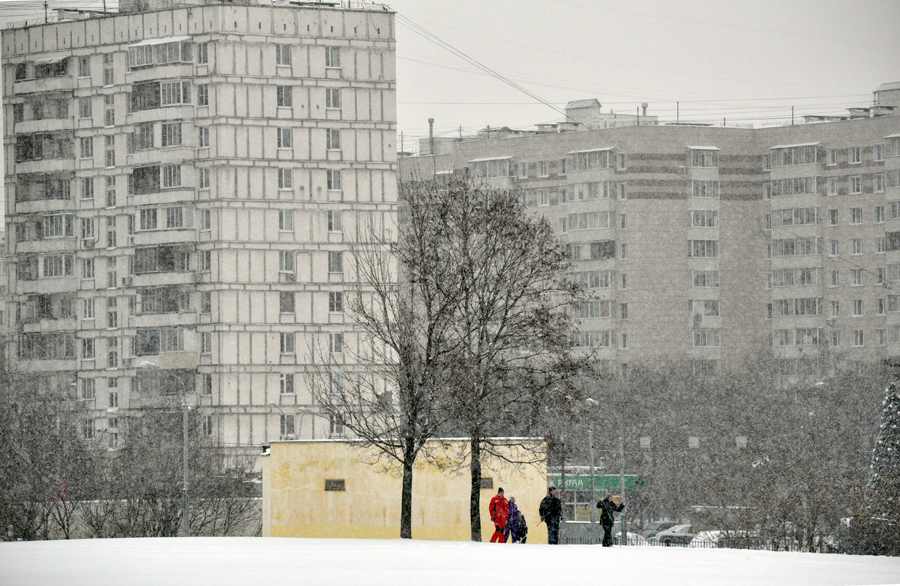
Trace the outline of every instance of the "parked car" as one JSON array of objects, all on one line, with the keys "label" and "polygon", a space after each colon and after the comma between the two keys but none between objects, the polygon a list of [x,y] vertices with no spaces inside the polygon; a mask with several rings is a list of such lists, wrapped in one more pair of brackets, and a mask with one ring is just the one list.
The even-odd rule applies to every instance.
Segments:
[{"label": "parked car", "polygon": [[[650,544],[645,538],[638,533],[628,532],[627,535],[627,546],[646,546]],[[613,537],[613,541],[615,545],[622,545],[621,531],[616,531]]]},{"label": "parked car", "polygon": [[646,539],[650,539],[654,537],[659,533],[676,525],[676,522],[664,521],[657,522],[652,522],[648,524],[644,530],[639,533]]},{"label": "parked car", "polygon": [[679,524],[671,527],[657,534],[651,541],[660,545],[669,546],[675,545],[684,546],[688,545],[694,537],[690,524]]},{"label": "parked car", "polygon": [[723,547],[722,543],[725,536],[725,533],[721,531],[701,531],[695,535],[693,539],[689,542],[689,547],[694,548],[714,548]]}]

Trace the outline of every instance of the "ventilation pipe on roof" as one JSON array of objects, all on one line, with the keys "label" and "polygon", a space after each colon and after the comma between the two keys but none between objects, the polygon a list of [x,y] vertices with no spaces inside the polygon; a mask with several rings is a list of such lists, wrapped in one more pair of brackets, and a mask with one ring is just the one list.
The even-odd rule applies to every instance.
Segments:
[{"label": "ventilation pipe on roof", "polygon": [[429,147],[431,155],[435,155],[435,147],[433,129],[434,122],[434,118],[428,118],[429,128]]}]

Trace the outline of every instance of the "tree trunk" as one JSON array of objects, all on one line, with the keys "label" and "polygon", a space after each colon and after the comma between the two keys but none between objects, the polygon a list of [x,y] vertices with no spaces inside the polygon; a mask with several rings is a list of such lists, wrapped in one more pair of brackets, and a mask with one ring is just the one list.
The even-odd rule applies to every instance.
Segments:
[{"label": "tree trunk", "polygon": [[480,449],[480,440],[476,437],[471,438],[471,461],[470,465],[471,475],[470,502],[470,514],[471,540],[474,542],[482,542],[482,535],[480,517],[481,464]]},{"label": "tree trunk", "polygon": [[403,474],[402,483],[401,508],[400,537],[404,539],[412,539],[411,527],[412,517],[412,498],[413,476],[413,470],[414,458],[410,441],[404,449]]}]

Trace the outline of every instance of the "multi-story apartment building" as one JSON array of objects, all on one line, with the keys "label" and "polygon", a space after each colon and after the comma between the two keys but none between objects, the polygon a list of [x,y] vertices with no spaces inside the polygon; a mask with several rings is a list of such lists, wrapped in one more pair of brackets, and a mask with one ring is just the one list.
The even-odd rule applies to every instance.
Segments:
[{"label": "multi-story apartment building", "polygon": [[367,221],[394,222],[396,206],[396,150],[394,14],[383,6],[353,2],[351,6],[290,2],[234,3],[149,0],[121,3],[120,13],[71,13],[55,22],[2,31],[4,142],[9,246],[8,285],[10,318],[5,321],[6,353],[15,368],[45,377],[46,384],[77,395],[92,414],[84,422],[84,435],[106,434],[115,446],[120,416],[164,393],[184,394],[202,415],[202,431],[228,446],[255,446],[278,437],[322,437],[341,433],[341,427],[316,413],[308,384],[317,351],[341,362],[355,343],[353,326],[344,315],[345,295],[356,277],[347,259],[349,247]]},{"label": "multi-story apartment building", "polygon": [[689,358],[700,372],[716,372],[724,365],[772,348],[786,374],[814,374],[842,364],[861,366],[900,353],[900,84],[885,84],[877,93],[877,106],[847,116],[781,127],[748,128],[662,124],[653,118],[609,125],[587,111],[591,101],[574,102],[565,123],[528,132],[494,129],[474,137],[422,141],[424,155],[401,158],[401,177],[430,177],[462,172],[500,188],[521,189],[529,207],[546,217],[568,245],[575,278],[592,290],[596,299],[573,310],[580,321],[579,344],[596,349],[600,357],[621,372],[630,365]]}]

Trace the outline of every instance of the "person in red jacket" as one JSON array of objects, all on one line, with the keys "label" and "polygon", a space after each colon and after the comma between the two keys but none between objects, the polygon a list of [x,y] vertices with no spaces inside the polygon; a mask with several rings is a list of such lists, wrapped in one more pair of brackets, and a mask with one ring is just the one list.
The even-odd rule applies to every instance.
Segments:
[{"label": "person in red jacket", "polygon": [[501,543],[505,543],[505,537],[504,533],[509,514],[509,506],[507,501],[504,496],[504,494],[502,486],[498,491],[497,495],[491,499],[489,506],[490,517],[495,526],[495,531],[490,540],[491,543],[497,542]]}]

